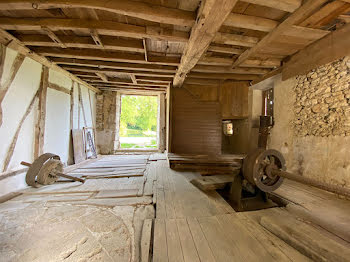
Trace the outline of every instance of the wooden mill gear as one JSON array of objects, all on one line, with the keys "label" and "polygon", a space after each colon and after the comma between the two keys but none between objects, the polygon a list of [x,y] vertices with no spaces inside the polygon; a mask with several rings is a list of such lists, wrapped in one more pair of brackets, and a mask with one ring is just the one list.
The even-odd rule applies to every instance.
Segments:
[{"label": "wooden mill gear", "polygon": [[25,180],[27,184],[34,187],[38,187],[41,185],[49,185],[55,183],[60,176],[66,178],[83,183],[86,182],[82,179],[67,175],[63,173],[63,164],[60,160],[60,156],[50,153],[45,153],[37,158],[32,164],[22,161],[21,164],[29,167],[28,171],[27,171]]}]

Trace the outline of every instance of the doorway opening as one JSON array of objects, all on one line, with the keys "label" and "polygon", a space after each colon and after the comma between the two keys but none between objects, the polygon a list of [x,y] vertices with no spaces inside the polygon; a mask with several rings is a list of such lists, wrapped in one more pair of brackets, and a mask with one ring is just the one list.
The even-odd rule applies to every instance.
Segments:
[{"label": "doorway opening", "polygon": [[158,126],[158,116],[159,118],[158,109],[159,101],[157,96],[128,95],[121,95],[120,127],[119,130],[119,142],[120,144],[119,149],[124,150],[158,150],[158,138],[157,134]]}]

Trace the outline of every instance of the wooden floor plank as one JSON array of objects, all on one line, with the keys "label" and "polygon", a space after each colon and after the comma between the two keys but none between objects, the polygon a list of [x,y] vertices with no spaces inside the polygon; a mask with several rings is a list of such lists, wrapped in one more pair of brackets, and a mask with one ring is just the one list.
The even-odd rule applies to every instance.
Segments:
[{"label": "wooden floor plank", "polygon": [[200,261],[191,233],[187,223],[186,219],[177,219],[176,221],[180,239],[184,260],[184,262],[200,262]]},{"label": "wooden floor plank", "polygon": [[216,261],[213,254],[211,249],[210,248],[207,240],[196,218],[186,218],[187,222],[189,226],[196,248],[199,257],[201,262],[214,262]]},{"label": "wooden floor plank", "polygon": [[261,244],[253,237],[249,233],[244,227],[244,226],[236,216],[234,213],[229,215],[223,215],[217,216],[217,218],[224,231],[226,232],[226,236],[230,239],[231,248],[234,253],[238,253],[242,256],[244,261],[274,261],[273,257],[269,254]]},{"label": "wooden floor plank", "polygon": [[165,220],[163,219],[155,219],[154,224],[154,231],[153,258],[153,262],[168,262],[167,245],[167,241],[165,224]]},{"label": "wooden floor plank", "polygon": [[165,203],[164,189],[162,188],[157,188],[157,193],[156,191],[157,196],[156,213],[156,218],[166,218],[166,214]]},{"label": "wooden floor plank", "polygon": [[176,221],[176,219],[167,219],[165,220],[166,226],[167,245],[168,251],[168,261],[171,262],[183,262],[183,255],[178,232]]},{"label": "wooden floor plank", "polygon": [[244,258],[240,252],[234,252],[230,239],[226,236],[227,232],[224,231],[220,225],[216,217],[202,217],[197,219],[212,251],[216,261],[218,262],[237,261],[245,261]]},{"label": "wooden floor plank", "polygon": [[141,257],[140,255],[141,262],[149,262],[150,256],[150,247],[152,231],[152,223],[153,223],[152,219],[145,219],[143,224],[142,231],[140,247],[141,251]]}]

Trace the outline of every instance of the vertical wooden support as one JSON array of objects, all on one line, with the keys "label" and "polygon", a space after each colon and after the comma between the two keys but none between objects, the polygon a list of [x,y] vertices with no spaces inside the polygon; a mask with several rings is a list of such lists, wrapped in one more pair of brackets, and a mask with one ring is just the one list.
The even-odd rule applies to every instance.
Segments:
[{"label": "vertical wooden support", "polygon": [[120,92],[117,92],[116,95],[116,117],[115,122],[116,120],[116,126],[115,141],[114,150],[116,150],[120,149],[120,139],[119,141],[120,135],[120,126],[121,108],[121,96]]},{"label": "vertical wooden support", "polygon": [[158,143],[158,148],[160,152],[164,152],[165,148],[166,129],[166,124],[165,99],[165,94],[163,93],[162,92],[159,96],[159,115],[158,124],[159,128]]},{"label": "vertical wooden support", "polygon": [[[85,112],[83,102],[81,88],[80,84],[78,84],[78,88],[79,102],[79,107],[80,105],[79,112],[80,114],[80,109],[81,108],[83,116],[84,124],[85,127],[87,127],[87,124]],[[79,120],[80,122],[80,119]]]},{"label": "vertical wooden support", "polygon": [[19,123],[14,136],[12,139],[11,143],[6,155],[4,162],[3,168],[3,172],[6,172],[10,163],[11,159],[13,155],[18,138],[20,132],[23,124],[27,117],[31,111],[34,105],[34,103],[36,99],[39,94],[39,90],[38,90],[32,99],[26,110]]},{"label": "vertical wooden support", "polygon": [[171,101],[172,101],[171,87],[170,86],[167,88],[166,99],[166,132],[166,148],[167,152],[173,152],[171,151],[172,139],[172,127],[171,123],[172,117],[172,105]]},{"label": "vertical wooden support", "polygon": [[[21,54],[18,54],[15,59],[11,67],[9,75],[4,84],[0,86],[0,127],[2,124],[2,103],[6,95],[6,94],[10,87],[13,81],[23,62],[25,58],[25,56]],[[1,76],[0,81],[2,77],[6,53],[6,49],[7,48],[2,45],[1,46],[1,52],[0,50],[1,56],[1,66],[0,70]]]},{"label": "vertical wooden support", "polygon": [[39,94],[38,117],[35,129],[34,155],[35,159],[43,153],[44,142],[45,128],[46,112],[47,94],[48,85],[49,69],[45,66],[43,66],[41,77],[41,80],[39,90]]},{"label": "vertical wooden support", "polygon": [[76,82],[72,81],[72,84],[70,92],[70,129],[71,131],[74,127],[74,89],[75,83]]}]

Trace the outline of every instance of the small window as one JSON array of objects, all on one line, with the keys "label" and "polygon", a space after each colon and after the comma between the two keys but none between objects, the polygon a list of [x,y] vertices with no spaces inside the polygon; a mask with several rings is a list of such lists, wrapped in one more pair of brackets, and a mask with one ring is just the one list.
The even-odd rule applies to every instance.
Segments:
[{"label": "small window", "polygon": [[267,116],[273,116],[274,104],[274,90],[272,87],[271,89],[264,91],[263,92],[263,102],[262,115]]}]

